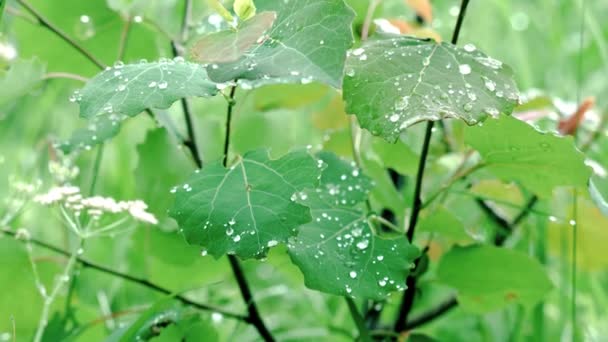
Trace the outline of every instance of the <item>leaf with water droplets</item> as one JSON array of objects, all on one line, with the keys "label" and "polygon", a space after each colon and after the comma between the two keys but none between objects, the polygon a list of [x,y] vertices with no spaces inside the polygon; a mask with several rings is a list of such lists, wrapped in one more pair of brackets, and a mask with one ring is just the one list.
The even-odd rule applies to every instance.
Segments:
[{"label": "leaf with water droplets", "polygon": [[176,199],[170,215],[177,220],[189,243],[203,246],[209,254],[219,257],[225,254],[235,254],[242,258],[263,258],[267,253],[269,248],[295,235],[297,227],[311,221],[310,209],[296,202],[296,198],[304,196],[303,189],[316,187],[321,170],[316,160],[306,151],[292,152],[276,160],[270,160],[267,149],[246,153],[229,169],[224,168],[220,162],[209,164],[189,178],[186,183],[176,188]]},{"label": "leaf with water droplets", "polygon": [[216,64],[207,68],[211,79],[218,82],[226,82],[239,79],[250,87],[271,83],[308,83],[314,81],[326,83],[336,87],[340,86],[346,52],[353,42],[351,26],[354,14],[350,8],[346,6],[343,0],[301,0],[295,1],[273,0],[257,0],[255,3],[258,11],[273,11],[277,13],[277,20],[260,43],[253,45],[237,62]]},{"label": "leaf with water droplets", "polygon": [[480,313],[492,311],[502,308],[512,303],[520,303],[529,307],[541,300],[553,286],[541,264],[527,255],[518,251],[486,245],[480,246],[456,247],[442,257],[439,263],[438,272],[439,279],[444,283],[455,288],[458,292],[458,301],[466,310]]},{"label": "leaf with water droplets", "polygon": [[249,49],[256,43],[262,43],[264,39],[264,34],[273,24],[277,14],[273,12],[262,12],[241,24],[236,31],[232,29],[209,34],[198,38],[190,50],[190,54],[192,59],[200,63],[223,63],[236,61]]},{"label": "leaf with water droplets", "polygon": [[307,190],[305,198],[300,198],[300,203],[310,207],[313,221],[300,227],[298,235],[288,246],[291,259],[301,270],[304,275],[306,285],[310,288],[337,295],[378,299],[384,298],[393,291],[405,289],[405,280],[409,272],[409,266],[419,254],[418,249],[409,243],[405,237],[394,239],[385,239],[375,235],[361,206],[366,199],[372,185],[370,180],[351,164],[328,152],[322,152],[318,157],[328,166],[323,170],[319,188]]},{"label": "leaf with water droplets", "polygon": [[209,81],[204,68],[197,64],[186,62],[177,57],[175,60],[163,60],[151,63],[145,62],[125,65],[118,63],[113,67],[104,71],[87,83],[80,93],[80,113],[82,117],[89,118],[99,115],[116,116],[125,115],[131,117],[137,115],[147,108],[153,108],[166,109],[179,99],[192,96],[205,97],[214,96],[218,91],[215,83]]},{"label": "leaf with water droplets", "polygon": [[350,51],[346,64],[343,91],[347,112],[356,115],[361,126],[391,142],[395,141],[402,131],[417,122],[447,118],[459,118],[472,125],[484,120],[488,116],[496,116],[500,113],[510,114],[517,102],[519,94],[512,77],[512,70],[500,62],[480,52],[473,46],[469,44],[467,48],[461,49],[450,44],[404,37],[372,41],[365,44],[360,48]]},{"label": "leaf with water droplets", "polygon": [[528,124],[513,117],[502,116],[497,120],[487,120],[483,126],[467,127],[465,134],[465,143],[477,150],[481,155],[488,171],[506,181],[518,181],[525,187],[543,198],[551,198],[553,189],[559,186],[574,186],[585,187],[591,174],[590,168],[585,165],[585,156],[577,150],[572,137],[561,137],[554,134],[540,132]]}]

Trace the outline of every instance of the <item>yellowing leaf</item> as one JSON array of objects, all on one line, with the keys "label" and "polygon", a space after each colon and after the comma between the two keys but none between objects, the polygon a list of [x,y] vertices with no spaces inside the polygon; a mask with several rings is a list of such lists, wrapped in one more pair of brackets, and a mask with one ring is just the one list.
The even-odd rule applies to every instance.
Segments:
[{"label": "yellowing leaf", "polygon": [[256,8],[254,3],[253,0],[235,0],[233,6],[234,11],[238,16],[241,20],[246,20],[254,16],[256,12]]}]

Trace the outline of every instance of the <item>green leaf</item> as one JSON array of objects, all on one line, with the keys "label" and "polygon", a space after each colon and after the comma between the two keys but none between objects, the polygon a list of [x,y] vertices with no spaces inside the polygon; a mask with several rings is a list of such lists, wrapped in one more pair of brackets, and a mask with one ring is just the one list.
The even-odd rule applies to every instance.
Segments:
[{"label": "green leaf", "polygon": [[347,112],[356,115],[361,126],[391,142],[395,141],[402,131],[417,122],[447,118],[459,118],[472,125],[484,120],[488,115],[496,116],[500,113],[511,114],[519,96],[510,68],[478,51],[471,45],[459,48],[450,44],[404,37],[384,40],[370,41],[360,48],[350,51],[346,64],[343,92]]},{"label": "green leaf", "polygon": [[15,99],[28,93],[37,83],[41,81],[46,71],[46,64],[35,58],[27,60],[17,60],[10,65],[10,68],[6,71],[0,71],[0,106],[4,105],[10,101]]},{"label": "green leaf", "polygon": [[259,11],[273,11],[277,13],[277,18],[272,28],[267,32],[267,36],[263,43],[255,45],[247,51],[245,55],[236,62],[212,65],[207,69],[211,79],[218,82],[226,82],[238,79],[249,87],[272,83],[308,83],[314,81],[326,83],[335,87],[340,87],[343,69],[347,49],[353,44],[351,25],[354,15],[351,9],[346,6],[343,0],[303,0],[295,1],[273,0],[257,0],[256,4]]},{"label": "green leaf", "polygon": [[150,63],[146,62],[124,65],[119,63],[99,74],[88,83],[76,97],[80,105],[81,116],[85,118],[91,118],[101,114],[109,117],[116,122],[125,117],[133,117],[148,108],[166,109],[179,99],[192,96],[205,97],[214,96],[218,91],[215,83],[209,81],[205,70],[198,64],[186,62],[179,58],[173,60],[164,60]]},{"label": "green leaf", "polygon": [[287,246],[293,262],[302,270],[307,287],[328,293],[345,296],[379,299],[384,298],[393,291],[406,289],[405,280],[409,272],[410,265],[419,254],[418,249],[409,243],[405,237],[394,239],[384,239],[376,236],[363,210],[359,208],[366,199],[368,192],[372,185],[370,180],[351,164],[328,152],[321,152],[318,157],[327,165],[322,174],[319,188],[307,190],[300,198],[300,202],[310,207],[313,221],[300,227],[298,237]]},{"label": "green leaf", "polygon": [[68,154],[78,150],[90,150],[94,146],[117,135],[120,130],[120,126],[118,122],[111,120],[109,116],[96,116],[89,120],[85,128],[78,129],[72,133],[71,137],[68,140],[60,142],[56,147],[60,149],[63,153]]},{"label": "green leaf", "polygon": [[224,168],[220,162],[209,164],[202,170],[191,176],[184,185],[176,188],[176,198],[174,206],[170,213],[178,222],[189,242],[205,247],[207,252],[217,258],[225,254],[235,254],[244,259],[253,257],[262,258],[267,254],[269,248],[295,235],[297,226],[311,221],[310,209],[294,201],[304,189],[317,186],[320,169],[314,158],[306,151],[292,152],[276,160],[270,160],[267,150],[258,150],[239,157],[236,163],[228,169]]},{"label": "green leaf", "polygon": [[526,123],[512,117],[503,116],[498,120],[489,120],[482,126],[468,127],[465,133],[465,142],[480,153],[488,171],[504,180],[510,181],[514,180],[518,181],[525,187],[541,197],[550,198],[554,188],[558,186],[576,186],[585,187],[592,171],[584,163],[584,155],[577,150],[571,137],[560,137],[550,133],[542,133]]},{"label": "green leaf", "polygon": [[232,29],[209,34],[201,37],[195,42],[190,50],[191,58],[195,61],[201,63],[219,63],[232,62],[238,60],[249,49],[255,44],[262,42],[266,31],[271,27],[276,18],[276,12],[263,12],[240,24],[237,30]]},{"label": "green leaf", "polygon": [[233,4],[233,7],[234,11],[241,20],[247,20],[254,16],[256,13],[256,7],[253,1],[254,0],[235,0]]},{"label": "green leaf", "polygon": [[458,300],[462,307],[467,310],[479,313],[497,310],[513,303],[518,303],[528,306],[532,306],[543,298],[553,287],[541,263],[518,251],[486,245],[482,246],[456,247],[442,257],[438,266],[438,276],[442,282],[455,288],[458,292]]}]

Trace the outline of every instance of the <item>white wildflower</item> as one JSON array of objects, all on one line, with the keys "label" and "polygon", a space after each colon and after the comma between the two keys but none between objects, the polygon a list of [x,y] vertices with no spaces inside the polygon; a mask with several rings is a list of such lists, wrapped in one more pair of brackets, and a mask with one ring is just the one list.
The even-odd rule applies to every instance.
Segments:
[{"label": "white wildflower", "polygon": [[83,197],[78,187],[70,186],[52,187],[47,193],[38,195],[34,197],[34,201],[43,205],[49,205],[60,204],[75,212],[76,216],[79,216],[81,211],[85,211],[95,220],[99,220],[104,213],[116,214],[127,213],[134,219],[145,223],[156,224],[159,222],[152,213],[147,212],[148,207],[142,200],[124,201],[118,201],[113,198],[100,196]]}]

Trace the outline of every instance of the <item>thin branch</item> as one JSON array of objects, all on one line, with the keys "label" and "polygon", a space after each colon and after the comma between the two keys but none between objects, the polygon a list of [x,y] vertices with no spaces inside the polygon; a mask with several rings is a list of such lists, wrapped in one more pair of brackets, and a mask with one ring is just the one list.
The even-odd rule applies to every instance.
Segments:
[{"label": "thin branch", "polygon": [[[406,235],[407,239],[412,243],[416,226],[422,205],[421,194],[424,172],[434,125],[434,121],[428,121],[418,167],[413,202],[412,212],[408,229]],[[411,274],[406,280],[407,289],[404,294],[394,326],[395,332],[400,332],[404,330],[407,324],[407,319],[413,305],[417,288],[417,277]],[[452,38],[452,44],[456,44],[461,30],[469,0],[462,0],[459,14]],[[415,261],[415,267],[417,267],[420,261],[420,258]]]},{"label": "thin branch", "polygon": [[79,81],[85,83],[89,81],[89,79],[80,75],[64,72],[52,72],[45,75],[44,75],[42,79],[44,80],[51,79],[69,79]]},{"label": "thin branch", "polygon": [[363,41],[367,40],[368,36],[369,36],[369,32],[373,18],[374,13],[378,5],[380,4],[381,0],[370,0],[369,6],[366,15],[361,32],[361,40]]},{"label": "thin branch", "polygon": [[[203,166],[203,163],[197,143],[192,112],[187,98],[183,98],[180,100],[187,130],[187,138],[182,140],[182,144],[187,147],[196,165],[200,170]],[[188,24],[191,13],[192,3],[191,5],[191,0],[185,0],[185,7],[182,21],[181,36],[182,42],[178,42],[175,40],[171,40],[171,46],[174,57],[181,56],[182,54],[182,43],[187,40]]]},{"label": "thin branch", "polygon": [[[120,272],[92,262],[77,256],[76,261],[83,266],[133,283],[138,284],[151,290],[167,295],[172,295],[174,292],[153,283],[145,279],[135,277],[125,273]],[[243,315],[231,312],[205,304],[199,303],[189,299],[181,295],[177,295],[173,297],[184,304],[202,310],[216,312],[222,314],[223,316],[239,320],[250,323],[250,319]],[[26,240],[33,244],[69,258],[71,253],[60,248],[47,243],[43,241],[32,238]],[[5,234],[9,236],[16,237],[17,233],[7,229],[0,229],[0,234]],[[23,239],[17,239],[18,241],[25,242]]]},{"label": "thin branch", "polygon": [[118,47],[117,58],[119,61],[123,59],[126,50],[126,46],[128,41],[129,35],[131,29],[132,23],[132,18],[129,17],[125,22],[122,29]]},{"label": "thin branch", "polygon": [[34,8],[25,0],[16,0],[22,6],[36,18],[38,23],[42,26],[45,27],[54,33],[78,51],[93,63],[100,68],[103,69],[107,66],[94,56],[86,49],[60,29],[50,22],[50,21]]},{"label": "thin branch", "polygon": [[229,151],[231,128],[232,117],[234,104],[235,104],[235,100],[236,86],[232,86],[230,92],[228,99],[227,116],[226,120],[225,133],[225,137],[223,149],[223,166],[227,166]]},{"label": "thin branch", "polygon": [[441,316],[457,306],[458,304],[456,297],[452,297],[447,300],[436,307],[418,316],[411,319],[405,326],[405,330],[410,330],[425,324]]}]

